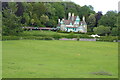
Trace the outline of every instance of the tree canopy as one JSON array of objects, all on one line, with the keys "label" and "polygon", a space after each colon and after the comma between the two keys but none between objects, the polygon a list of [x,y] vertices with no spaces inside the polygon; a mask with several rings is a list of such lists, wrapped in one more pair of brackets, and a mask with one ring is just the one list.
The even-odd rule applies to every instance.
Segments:
[{"label": "tree canopy", "polygon": [[[90,5],[86,5],[82,6],[78,5],[73,2],[21,2],[14,2],[12,3],[8,2],[4,2],[2,3],[3,23],[3,33],[4,35],[8,35],[18,33],[22,31],[21,27],[23,26],[40,27],[56,27],[58,22],[58,19],[67,18],[68,18],[68,12],[75,13],[75,16],[80,15],[78,16],[82,19],[83,16],[85,16],[88,27],[88,32],[92,32],[97,29],[96,28],[101,26],[102,24],[105,27],[110,27],[110,31],[111,29],[113,32],[112,31],[113,35],[116,30],[116,28],[113,28],[119,26],[118,22],[117,24],[117,17],[120,18],[120,13],[116,14],[118,13],[114,11],[109,11],[105,14],[103,16],[102,12],[99,11],[98,13],[95,12],[93,7]],[[95,26],[95,30],[94,28]]]}]

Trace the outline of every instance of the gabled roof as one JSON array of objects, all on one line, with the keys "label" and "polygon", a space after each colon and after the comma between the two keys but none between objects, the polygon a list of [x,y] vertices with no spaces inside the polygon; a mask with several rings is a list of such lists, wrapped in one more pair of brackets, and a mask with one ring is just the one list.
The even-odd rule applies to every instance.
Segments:
[{"label": "gabled roof", "polygon": [[70,23],[74,24],[75,20],[76,20],[77,16],[74,16],[74,20],[72,20],[72,15],[69,20],[64,20],[64,24],[67,25],[71,24]]},{"label": "gabled roof", "polygon": [[[78,16],[72,16],[68,19],[70,20],[65,19],[65,18],[62,20],[65,25],[70,25],[71,22],[72,24],[74,29],[74,26],[76,28],[75,24],[74,24],[77,17]],[[81,21],[80,20],[79,25],[84,24],[82,25],[87,25],[85,21]],[[59,22],[58,26],[62,25],[60,24]],[[70,26],[65,26],[68,27],[72,27]],[[71,19],[74,18],[73,20]]]}]

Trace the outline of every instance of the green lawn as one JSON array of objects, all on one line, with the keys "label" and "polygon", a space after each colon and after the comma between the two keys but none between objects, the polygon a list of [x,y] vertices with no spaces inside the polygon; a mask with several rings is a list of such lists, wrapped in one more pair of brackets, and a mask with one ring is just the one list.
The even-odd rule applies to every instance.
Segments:
[{"label": "green lawn", "polygon": [[[118,45],[117,43],[109,42],[97,42],[77,41],[56,41],[50,40],[52,41],[38,40],[15,40],[11,41],[3,41],[3,78],[117,78],[118,76],[118,48],[117,50]],[[103,74],[105,75],[96,75],[92,73],[99,73],[101,72],[105,72],[113,75],[109,75]]]}]

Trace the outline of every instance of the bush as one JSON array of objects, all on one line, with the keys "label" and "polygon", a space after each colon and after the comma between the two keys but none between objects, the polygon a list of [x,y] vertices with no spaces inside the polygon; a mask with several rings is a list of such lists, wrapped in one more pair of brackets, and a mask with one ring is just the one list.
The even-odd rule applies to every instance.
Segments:
[{"label": "bush", "polygon": [[118,37],[114,36],[102,36],[99,38],[97,38],[97,41],[108,41],[109,42],[118,41]]},{"label": "bush", "polygon": [[59,30],[56,32],[63,33],[71,33],[69,32]]},{"label": "bush", "polygon": [[2,40],[20,40],[20,37],[18,36],[2,36]]},{"label": "bush", "polygon": [[24,40],[28,39],[29,40],[53,40],[53,38],[51,37],[44,37],[32,36],[21,36],[23,37],[17,36],[4,36],[3,35],[2,40]]},{"label": "bush", "polygon": [[61,36],[63,35],[56,34],[55,33],[52,37],[57,40],[58,40],[63,37]]},{"label": "bush", "polygon": [[44,40],[53,40],[53,38],[51,37],[45,37]]}]

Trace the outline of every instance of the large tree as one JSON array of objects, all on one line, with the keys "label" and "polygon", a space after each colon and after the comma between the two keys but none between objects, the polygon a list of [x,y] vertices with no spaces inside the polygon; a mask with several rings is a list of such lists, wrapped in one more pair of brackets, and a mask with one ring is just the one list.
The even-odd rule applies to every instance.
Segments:
[{"label": "large tree", "polygon": [[[59,18],[61,19],[65,17],[65,10],[63,5],[61,4],[63,3],[55,2],[57,3],[53,3],[52,6],[56,9],[55,12],[55,16],[54,16],[57,21],[58,17]],[[57,19],[56,18],[57,16]]]},{"label": "large tree", "polygon": [[[86,6],[82,6],[79,11],[79,16],[82,18],[84,16],[87,18],[88,18],[88,17],[92,12],[94,15],[95,11],[94,12],[93,8],[90,4],[89,6],[85,5]],[[87,19],[86,19],[86,20],[87,20]]]},{"label": "large tree", "polygon": [[32,13],[37,15],[39,17],[46,13],[46,5],[45,7],[44,3],[40,2],[34,2],[36,3],[32,3],[33,7],[33,9]]},{"label": "large tree", "polygon": [[94,14],[91,14],[88,18],[88,29],[91,31],[93,31],[93,27],[94,28],[96,23],[96,19]]},{"label": "large tree", "polygon": [[97,27],[93,27],[95,28],[93,30],[95,34],[104,35],[108,35],[110,32],[110,27],[106,27],[102,25],[101,25]]},{"label": "large tree", "polygon": [[119,27],[114,27],[113,29],[112,27],[111,35],[116,36],[118,36],[118,31],[119,33],[118,28]]},{"label": "large tree", "polygon": [[17,9],[17,4],[15,3],[8,3],[8,7],[4,8],[3,9],[3,20],[2,18],[3,23],[2,28],[3,26],[3,32],[2,30],[3,34],[4,35],[16,35],[20,32],[22,31],[20,20],[20,17],[17,17],[15,14],[18,8]]},{"label": "large tree", "polygon": [[48,20],[49,22],[49,17],[46,15],[42,15],[40,18],[42,24],[45,25]]},{"label": "large tree", "polygon": [[98,23],[100,24],[98,25],[110,26],[112,29],[112,27],[116,27],[117,17],[117,12],[113,11],[109,11],[104,15],[102,16]]},{"label": "large tree", "polygon": [[95,14],[96,22],[95,26],[97,27],[98,26],[98,22],[101,18],[103,15],[101,11],[97,11],[99,12]]},{"label": "large tree", "polygon": [[69,11],[70,12],[75,14],[76,15],[80,14],[78,13],[80,8],[81,7],[73,2],[66,2],[68,3],[64,3],[65,12],[65,16],[69,17],[68,16]]}]

